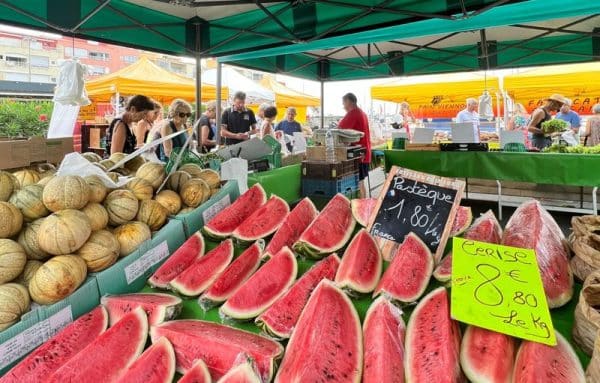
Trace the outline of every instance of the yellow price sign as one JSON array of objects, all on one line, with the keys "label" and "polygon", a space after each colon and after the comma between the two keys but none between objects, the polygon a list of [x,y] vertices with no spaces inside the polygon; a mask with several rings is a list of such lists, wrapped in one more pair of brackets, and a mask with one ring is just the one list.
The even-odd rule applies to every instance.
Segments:
[{"label": "yellow price sign", "polygon": [[516,337],[550,345],[556,345],[556,339],[535,253],[533,250],[516,248],[464,239],[453,237],[451,312],[452,318],[459,321]]}]

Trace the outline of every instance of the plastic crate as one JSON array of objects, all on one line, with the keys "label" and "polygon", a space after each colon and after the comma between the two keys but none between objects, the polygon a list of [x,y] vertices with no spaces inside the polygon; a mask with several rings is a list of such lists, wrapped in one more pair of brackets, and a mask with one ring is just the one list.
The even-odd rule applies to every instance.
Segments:
[{"label": "plastic crate", "polygon": [[349,175],[335,180],[325,180],[302,178],[302,196],[333,196],[338,193],[342,193],[344,194],[358,191],[359,185],[359,178],[357,174],[353,175]]},{"label": "plastic crate", "polygon": [[335,180],[350,175],[354,175],[358,173],[361,158],[357,158],[335,162],[313,161],[302,161],[301,172],[303,178],[326,180]]}]

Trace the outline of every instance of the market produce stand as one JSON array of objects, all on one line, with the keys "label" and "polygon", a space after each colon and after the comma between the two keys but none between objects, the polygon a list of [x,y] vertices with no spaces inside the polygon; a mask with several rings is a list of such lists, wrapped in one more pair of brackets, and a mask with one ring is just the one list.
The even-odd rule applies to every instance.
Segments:
[{"label": "market produce stand", "polygon": [[502,199],[502,188],[501,181],[528,182],[540,184],[549,184],[593,187],[592,194],[592,209],[555,208],[557,210],[597,214],[597,197],[598,179],[594,172],[590,171],[600,165],[600,156],[579,154],[524,153],[512,152],[465,152],[384,150],[386,171],[395,165],[441,176],[460,178],[474,178],[496,180],[498,188],[498,200],[499,218],[502,219],[502,207],[511,205]]},{"label": "market produce stand", "polygon": [[250,187],[259,182],[269,196],[270,195],[274,194],[282,198],[289,203],[296,203],[301,197],[301,168],[300,164],[292,165],[263,172],[255,173],[250,173],[248,176],[248,186]]}]

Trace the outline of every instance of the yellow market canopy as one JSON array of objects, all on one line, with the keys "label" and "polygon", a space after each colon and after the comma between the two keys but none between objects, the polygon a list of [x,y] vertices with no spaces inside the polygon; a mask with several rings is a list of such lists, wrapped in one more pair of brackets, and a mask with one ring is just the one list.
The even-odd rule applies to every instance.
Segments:
[{"label": "yellow market canopy", "polygon": [[[195,81],[191,79],[168,71],[158,66],[144,56],[136,62],[118,71],[96,79],[86,82],[86,89],[90,98],[96,102],[108,102],[117,92],[122,96],[141,94],[151,97],[164,104],[169,102],[176,98],[181,98],[191,102],[195,102]],[[201,91],[202,102],[216,100],[216,87],[208,84],[202,84]],[[228,88],[222,88],[223,99],[228,97]]]},{"label": "yellow market canopy", "polygon": [[285,110],[289,107],[295,107],[297,112],[297,121],[304,123],[307,119],[307,107],[311,106],[315,107],[320,106],[320,99],[289,88],[277,81],[271,76],[265,75],[261,81],[260,84],[264,87],[271,90],[275,93],[275,103],[278,109],[278,120],[282,120],[285,119]]},{"label": "yellow market canopy", "polygon": [[515,101],[521,103],[530,111],[542,104],[545,98],[555,93],[559,93],[573,101],[573,110],[581,114],[591,114],[591,107],[600,101],[600,62],[537,68],[513,75],[504,77],[504,88]]}]

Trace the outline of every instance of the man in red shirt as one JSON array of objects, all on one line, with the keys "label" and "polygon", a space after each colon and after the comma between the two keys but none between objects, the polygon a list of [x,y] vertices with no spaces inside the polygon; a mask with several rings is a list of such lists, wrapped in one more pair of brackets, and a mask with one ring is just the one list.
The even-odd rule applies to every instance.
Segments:
[{"label": "man in red shirt", "polygon": [[359,145],[366,149],[366,152],[362,159],[359,169],[359,179],[360,197],[365,199],[366,193],[364,183],[364,178],[368,176],[369,167],[371,160],[371,145],[369,125],[367,116],[357,105],[357,97],[352,93],[348,93],[343,96],[343,106],[347,113],[343,119],[338,123],[338,127],[342,129],[353,129],[364,133],[363,137],[358,142]]}]

